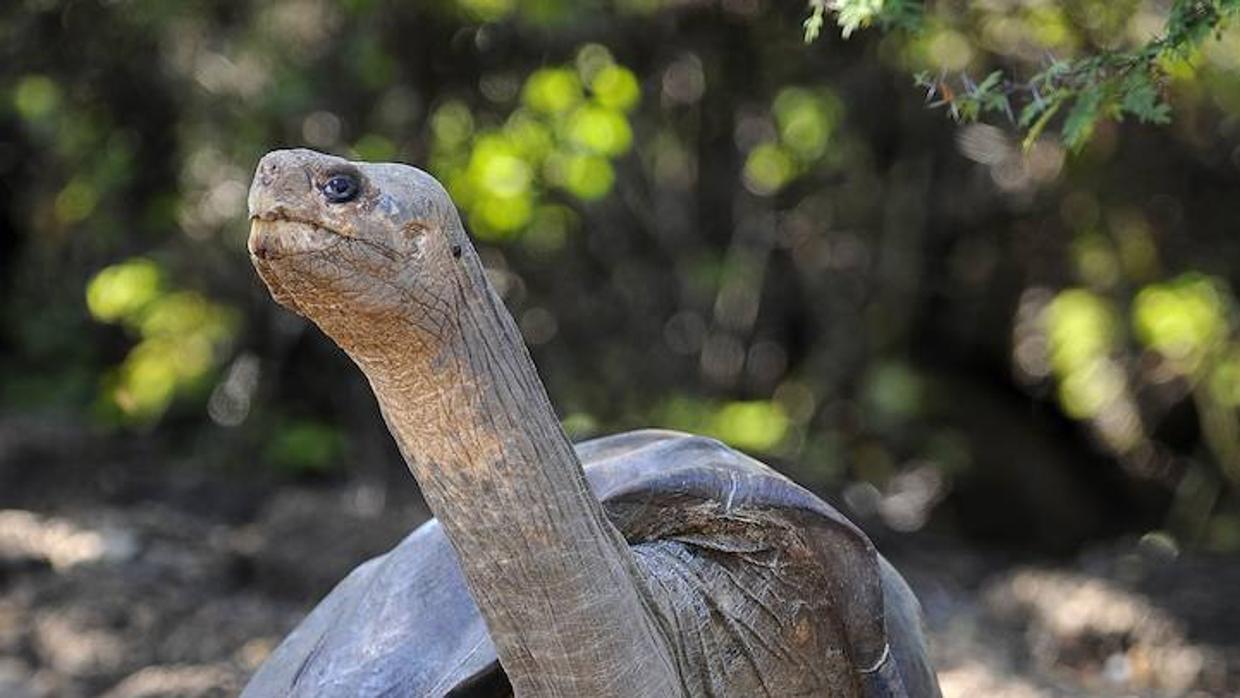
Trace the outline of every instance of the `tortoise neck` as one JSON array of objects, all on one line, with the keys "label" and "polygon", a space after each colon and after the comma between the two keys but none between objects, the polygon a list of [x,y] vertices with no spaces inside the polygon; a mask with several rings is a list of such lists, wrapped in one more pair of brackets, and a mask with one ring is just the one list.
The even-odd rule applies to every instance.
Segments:
[{"label": "tortoise neck", "polygon": [[478,269],[459,284],[454,326],[444,332],[432,357],[357,360],[371,382],[391,432],[427,500],[455,548],[470,590],[484,617],[501,662],[518,696],[674,696],[679,693],[668,643],[658,629],[652,603],[626,543],[589,489],[574,448],[565,436],[513,320]]}]

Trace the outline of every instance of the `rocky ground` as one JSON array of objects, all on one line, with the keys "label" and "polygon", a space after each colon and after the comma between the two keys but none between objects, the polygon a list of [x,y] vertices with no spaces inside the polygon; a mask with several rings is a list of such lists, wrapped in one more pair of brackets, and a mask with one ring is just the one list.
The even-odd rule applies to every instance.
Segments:
[{"label": "rocky ground", "polygon": [[[377,485],[327,481],[312,485],[279,485],[249,476],[173,466],[139,448],[119,448],[65,427],[0,421],[0,696],[7,698],[106,696],[110,698],[234,696],[252,671],[319,596],[361,560],[385,550],[426,515],[416,496]],[[905,572],[926,606],[937,666],[946,696],[1240,696],[1240,560],[1187,556],[1159,538],[1108,543],[1070,563],[1037,563],[1006,554],[973,550],[957,542],[927,538],[882,540],[895,564]]]}]

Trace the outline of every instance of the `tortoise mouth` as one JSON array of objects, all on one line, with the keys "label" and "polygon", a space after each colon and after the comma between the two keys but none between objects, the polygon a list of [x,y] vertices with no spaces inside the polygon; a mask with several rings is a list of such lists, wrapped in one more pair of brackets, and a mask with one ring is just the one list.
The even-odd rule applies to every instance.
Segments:
[{"label": "tortoise mouth", "polygon": [[346,237],[334,230],[312,222],[297,220],[277,215],[256,215],[251,218],[251,228],[248,240],[248,250],[253,257],[265,261],[273,261],[293,256],[325,252],[344,241]]}]

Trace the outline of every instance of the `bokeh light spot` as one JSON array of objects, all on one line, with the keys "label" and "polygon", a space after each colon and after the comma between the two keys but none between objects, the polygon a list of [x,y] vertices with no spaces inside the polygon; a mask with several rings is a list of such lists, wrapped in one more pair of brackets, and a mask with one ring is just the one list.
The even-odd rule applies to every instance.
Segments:
[{"label": "bokeh light spot", "polygon": [[567,132],[570,141],[584,148],[603,155],[614,156],[626,152],[632,144],[632,134],[627,121],[622,114],[609,108],[592,105],[584,105],[574,111],[569,117],[567,124]]},{"label": "bokeh light spot", "polygon": [[774,143],[765,143],[757,146],[748,154],[744,167],[744,181],[749,190],[760,195],[769,195],[776,192],[795,176],[795,162],[785,149]]},{"label": "bokeh light spot", "polygon": [[1195,371],[1205,356],[1223,340],[1228,330],[1228,311],[1232,304],[1225,296],[1220,281],[1202,274],[1189,273],[1167,282],[1148,286],[1139,293],[1133,303],[1132,314],[1137,337],[1142,343],[1157,351],[1186,372]]},{"label": "bokeh light spot", "polygon": [[31,75],[22,78],[18,83],[13,95],[14,106],[21,117],[29,121],[35,121],[48,117],[60,102],[60,92],[58,86],[48,77],[41,75]]},{"label": "bokeh light spot", "polygon": [[568,110],[583,100],[583,91],[580,79],[574,71],[563,68],[545,68],[537,71],[528,78],[522,93],[522,101],[532,109],[548,114],[557,114]]}]

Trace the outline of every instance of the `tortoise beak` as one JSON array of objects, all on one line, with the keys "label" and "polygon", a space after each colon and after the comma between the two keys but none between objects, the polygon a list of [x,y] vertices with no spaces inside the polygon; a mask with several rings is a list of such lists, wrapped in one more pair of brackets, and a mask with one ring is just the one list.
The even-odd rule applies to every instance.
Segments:
[{"label": "tortoise beak", "polygon": [[311,151],[295,150],[277,150],[267,154],[258,163],[248,196],[248,209],[251,220],[258,219],[268,220],[287,217],[288,209],[293,208],[297,202],[304,202],[314,189],[308,154],[318,155]]}]

